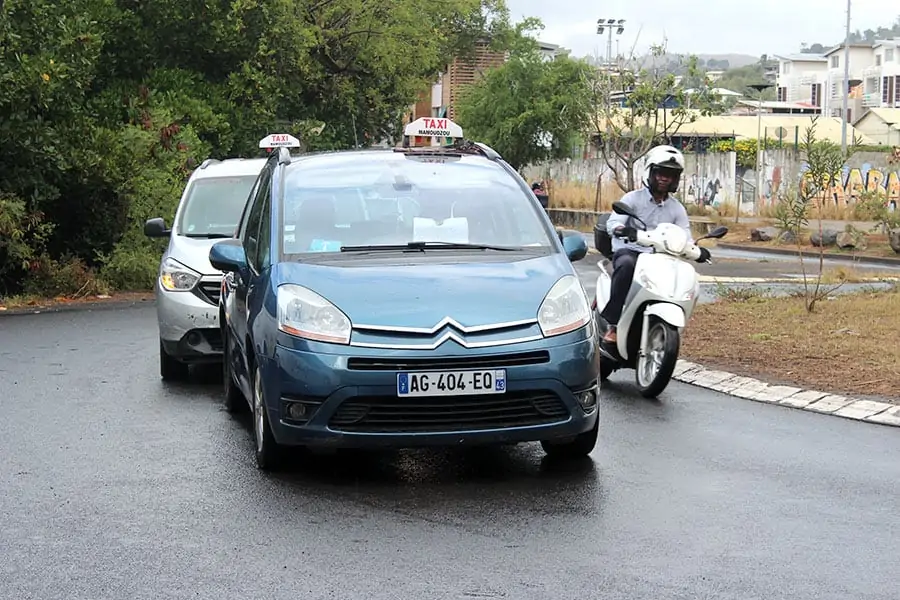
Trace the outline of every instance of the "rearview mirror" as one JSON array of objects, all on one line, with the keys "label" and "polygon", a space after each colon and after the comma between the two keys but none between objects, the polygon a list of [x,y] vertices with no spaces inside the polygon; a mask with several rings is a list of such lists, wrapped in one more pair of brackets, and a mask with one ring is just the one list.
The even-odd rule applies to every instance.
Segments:
[{"label": "rearview mirror", "polygon": [[617,201],[612,204],[613,211],[618,214],[633,217],[635,217],[635,214],[628,205],[620,201]]},{"label": "rearview mirror", "polygon": [[570,262],[575,262],[582,259],[586,256],[588,249],[587,245],[581,232],[573,230],[558,230],[558,234]]},{"label": "rearview mirror", "polygon": [[210,248],[209,255],[209,260],[211,264],[215,269],[226,272],[241,272],[247,268],[246,255],[241,240],[235,239],[228,239],[216,243]]},{"label": "rearview mirror", "polygon": [[160,238],[169,237],[171,234],[171,230],[167,229],[163,218],[156,217],[158,218],[153,218],[146,221],[143,229],[145,236],[153,238]]},{"label": "rearview mirror", "polygon": [[699,239],[719,239],[725,236],[728,232],[728,228],[724,226],[718,226],[708,233]]},{"label": "rearview mirror", "polygon": [[630,207],[621,201],[617,201],[612,204],[613,211],[617,214],[627,216],[638,222],[646,231],[647,227],[646,223],[639,218]]}]

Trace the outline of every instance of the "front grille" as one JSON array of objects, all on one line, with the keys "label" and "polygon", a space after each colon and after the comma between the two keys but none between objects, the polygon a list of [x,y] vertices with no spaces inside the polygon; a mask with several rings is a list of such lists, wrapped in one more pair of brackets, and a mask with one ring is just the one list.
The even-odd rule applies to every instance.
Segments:
[{"label": "front grille", "polygon": [[399,398],[395,396],[358,397],[344,401],[329,421],[329,427],[335,431],[366,433],[401,433],[452,432],[530,426],[556,423],[565,421],[570,413],[559,397],[549,391],[529,392],[511,392],[506,394],[440,397]]},{"label": "front grille", "polygon": [[348,369],[369,371],[380,370],[394,370],[398,371],[415,370],[444,369],[448,370],[459,369],[497,368],[546,363],[550,361],[549,352],[545,351],[530,352],[498,355],[451,357],[408,358],[372,357],[352,357],[348,359]]},{"label": "front grille", "polygon": [[217,307],[221,293],[221,281],[200,281],[195,289],[198,296],[205,301]]}]

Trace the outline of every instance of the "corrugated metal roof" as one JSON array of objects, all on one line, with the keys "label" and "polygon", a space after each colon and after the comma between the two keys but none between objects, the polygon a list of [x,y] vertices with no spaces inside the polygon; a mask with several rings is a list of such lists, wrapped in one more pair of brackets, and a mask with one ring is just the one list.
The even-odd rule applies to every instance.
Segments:
[{"label": "corrugated metal roof", "polygon": [[[757,115],[740,115],[702,116],[696,111],[688,111],[697,117],[693,122],[684,122],[674,135],[688,136],[710,136],[729,137],[733,135],[738,139],[757,139]],[[806,129],[812,124],[812,115],[769,114],[763,114],[761,118],[761,135],[771,139],[778,139],[775,131],[779,126],[788,130],[783,140],[793,142],[796,134],[801,144],[806,133]],[[826,139],[837,144],[841,144],[841,118],[819,116],[815,133],[818,140]],[[659,110],[656,118],[657,130],[663,131],[663,123],[668,123],[670,132],[672,128],[671,123],[676,119],[672,114],[672,110],[665,111]],[[848,124],[847,129],[848,143],[852,143],[854,135],[860,139],[862,144],[875,145],[873,140],[857,131],[852,125]],[[624,129],[620,117],[616,129]],[[642,118],[635,124],[643,125],[646,121]],[[603,126],[602,116],[598,125]]]},{"label": "corrugated metal roof", "polygon": [[[699,117],[696,121],[683,124],[678,133],[682,135],[729,135],[734,134],[737,139],[757,139],[758,119],[756,115],[740,116],[721,116]],[[778,139],[776,131],[779,127],[786,130],[783,140],[792,142],[797,139],[802,143],[807,129],[812,123],[812,117],[804,115],[765,115],[761,117],[761,135],[770,139]],[[841,143],[841,119],[837,117],[818,117],[815,134],[817,139]],[[848,141],[852,143],[854,136],[861,138],[861,144],[875,144],[873,140],[855,130],[849,123],[847,129]]]},{"label": "corrugated metal roof", "polygon": [[900,128],[900,108],[872,108],[858,119],[855,124],[859,123],[864,119],[871,115],[879,119],[885,123],[891,123]]}]

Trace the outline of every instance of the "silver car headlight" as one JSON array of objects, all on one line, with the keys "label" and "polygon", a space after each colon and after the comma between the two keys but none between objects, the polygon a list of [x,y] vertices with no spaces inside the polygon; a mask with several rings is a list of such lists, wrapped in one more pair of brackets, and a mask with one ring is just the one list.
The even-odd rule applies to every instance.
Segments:
[{"label": "silver car headlight", "polygon": [[277,291],[277,318],[279,330],[290,335],[314,341],[342,344],[349,344],[351,333],[351,323],[349,318],[333,304],[318,294],[302,286],[291,284],[280,285]]},{"label": "silver car headlight", "polygon": [[564,334],[578,329],[588,324],[592,317],[589,303],[582,286],[577,277],[567,274],[555,283],[545,297],[538,311],[538,322],[544,336],[549,337]]},{"label": "silver car headlight", "polygon": [[168,258],[163,261],[160,270],[159,278],[160,286],[164,289],[170,291],[188,291],[192,290],[200,279],[201,275],[192,269],[172,258]]}]

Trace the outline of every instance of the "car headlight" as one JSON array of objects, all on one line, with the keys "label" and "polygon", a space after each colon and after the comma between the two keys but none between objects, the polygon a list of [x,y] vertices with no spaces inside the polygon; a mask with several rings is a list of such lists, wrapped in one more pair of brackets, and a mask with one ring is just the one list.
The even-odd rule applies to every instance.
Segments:
[{"label": "car headlight", "polygon": [[555,336],[576,330],[590,322],[591,318],[590,306],[580,281],[575,276],[567,275],[555,283],[544,299],[538,311],[538,322],[545,337]]},{"label": "car headlight", "polygon": [[201,277],[199,273],[179,262],[171,258],[167,258],[162,264],[160,269],[159,280],[161,287],[169,291],[187,291],[192,290]]},{"label": "car headlight", "polygon": [[307,288],[292,284],[280,285],[277,292],[277,317],[279,330],[293,336],[315,341],[343,344],[349,344],[351,333],[351,323],[348,317],[329,301]]}]

